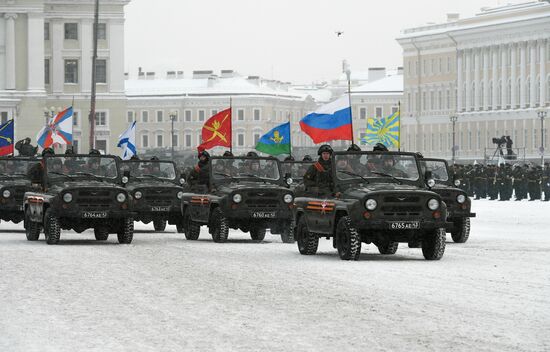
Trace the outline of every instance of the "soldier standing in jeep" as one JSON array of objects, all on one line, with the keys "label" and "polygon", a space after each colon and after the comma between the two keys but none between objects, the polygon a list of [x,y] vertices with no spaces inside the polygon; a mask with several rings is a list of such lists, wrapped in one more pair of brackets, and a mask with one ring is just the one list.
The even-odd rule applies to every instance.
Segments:
[{"label": "soldier standing in jeep", "polygon": [[329,145],[326,144],[321,146],[318,150],[319,159],[316,163],[310,166],[304,176],[304,184],[306,188],[306,191],[313,191],[315,190],[320,193],[328,193],[332,192],[333,188],[331,165],[331,159],[333,152],[333,148]]},{"label": "soldier standing in jeep", "polygon": [[199,154],[199,160],[197,164],[191,171],[189,175],[188,180],[190,186],[204,185],[208,185],[209,181],[209,166],[210,154],[206,151],[201,151]]}]

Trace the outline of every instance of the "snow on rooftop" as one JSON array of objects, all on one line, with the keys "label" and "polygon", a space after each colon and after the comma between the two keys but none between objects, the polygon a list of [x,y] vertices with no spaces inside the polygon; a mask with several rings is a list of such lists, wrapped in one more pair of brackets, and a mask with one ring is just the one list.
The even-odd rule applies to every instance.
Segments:
[{"label": "snow on rooftop", "polygon": [[402,94],[403,90],[403,75],[399,74],[389,75],[384,78],[373,81],[352,89],[352,93],[377,93],[398,94]]}]

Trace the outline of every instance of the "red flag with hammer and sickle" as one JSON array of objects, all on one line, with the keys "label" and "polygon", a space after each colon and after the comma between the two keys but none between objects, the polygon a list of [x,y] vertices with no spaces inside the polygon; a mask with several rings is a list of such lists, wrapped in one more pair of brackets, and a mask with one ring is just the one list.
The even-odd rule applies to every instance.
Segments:
[{"label": "red flag with hammer and sickle", "polygon": [[197,148],[199,152],[205,150],[218,146],[231,147],[232,130],[231,117],[231,107],[218,113],[207,120],[202,129],[202,143]]}]

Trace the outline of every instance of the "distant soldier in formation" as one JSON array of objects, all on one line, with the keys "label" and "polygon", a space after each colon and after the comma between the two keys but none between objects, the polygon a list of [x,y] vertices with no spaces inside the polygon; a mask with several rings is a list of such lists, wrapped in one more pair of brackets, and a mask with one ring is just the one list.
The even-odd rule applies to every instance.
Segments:
[{"label": "distant soldier in formation", "polygon": [[544,201],[550,201],[550,163],[546,162],[545,165],[544,169],[542,173],[542,191],[544,194]]}]

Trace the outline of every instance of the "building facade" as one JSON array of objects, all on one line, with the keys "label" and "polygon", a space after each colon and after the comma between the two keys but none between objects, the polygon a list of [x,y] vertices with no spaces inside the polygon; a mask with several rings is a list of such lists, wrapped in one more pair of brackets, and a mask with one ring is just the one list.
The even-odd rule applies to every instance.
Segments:
[{"label": "building facade", "polygon": [[[29,136],[35,144],[37,134],[46,121],[46,115],[72,105],[75,112],[73,136],[77,151],[87,152],[89,140],[88,116],[89,112],[92,76],[93,28],[94,0],[1,0],[0,5],[0,116],[2,120],[15,119],[16,140]],[[97,90],[96,121],[96,147],[106,153],[114,152],[119,135],[126,126],[126,98],[124,88],[124,7],[130,0],[109,0],[100,2],[100,23],[98,27],[98,59],[96,65]]]},{"label": "building facade", "polygon": [[[546,134],[547,126],[541,132],[541,124],[537,114],[539,109],[547,109],[550,104],[550,4],[546,2],[534,2],[484,9],[474,17],[461,19],[456,14],[449,14],[447,23],[407,29],[397,40],[404,50],[404,103],[402,107],[403,145],[407,150],[420,151],[428,155],[448,158],[452,155],[453,127],[450,117],[456,115],[455,134],[456,156],[458,160],[476,160],[491,159],[497,146],[492,142],[492,137],[511,136],[520,158],[535,159],[540,158],[541,134]],[[543,139],[547,151],[549,144],[548,138]]]}]

